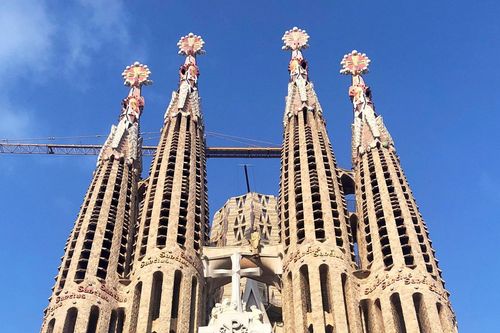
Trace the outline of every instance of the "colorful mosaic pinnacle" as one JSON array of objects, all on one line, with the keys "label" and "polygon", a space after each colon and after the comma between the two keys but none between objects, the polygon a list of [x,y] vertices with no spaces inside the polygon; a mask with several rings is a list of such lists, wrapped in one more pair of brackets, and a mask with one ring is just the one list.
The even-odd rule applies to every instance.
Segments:
[{"label": "colorful mosaic pinnacle", "polygon": [[296,27],[294,27],[286,32],[282,38],[284,45],[282,48],[284,50],[290,50],[294,51],[304,49],[309,46],[307,43],[309,39],[309,36],[305,30],[300,29]]},{"label": "colorful mosaic pinnacle", "polygon": [[124,85],[132,87],[139,87],[143,85],[150,85],[152,82],[149,77],[151,73],[147,65],[143,65],[136,61],[133,65],[129,66],[123,71],[122,75],[124,79]]},{"label": "colorful mosaic pinnacle", "polygon": [[340,71],[341,74],[350,75],[360,75],[368,72],[368,66],[371,61],[365,53],[360,53],[354,50],[344,56],[341,62],[342,68]]},{"label": "colorful mosaic pinnacle", "polygon": [[190,32],[188,35],[182,37],[177,44],[179,48],[179,54],[181,55],[192,56],[205,53],[203,47],[205,43],[201,36],[196,35]]}]

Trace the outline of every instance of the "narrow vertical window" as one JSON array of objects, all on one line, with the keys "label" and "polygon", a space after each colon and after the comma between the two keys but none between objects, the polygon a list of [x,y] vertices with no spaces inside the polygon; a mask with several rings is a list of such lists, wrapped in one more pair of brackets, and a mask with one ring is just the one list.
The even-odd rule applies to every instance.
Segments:
[{"label": "narrow vertical window", "polygon": [[399,333],[405,333],[407,332],[404,319],[403,312],[399,295],[398,293],[395,293],[391,295],[390,299],[394,322],[396,327],[396,331]]},{"label": "narrow vertical window", "polygon": [[116,310],[112,310],[110,317],[108,332],[109,333],[116,333],[116,329],[117,315]]},{"label": "narrow vertical window", "polygon": [[117,311],[117,316],[116,331],[113,333],[123,333],[123,329],[125,320],[125,313],[124,308],[119,308]]},{"label": "narrow vertical window", "polygon": [[162,292],[163,272],[155,272],[153,275],[153,281],[151,291],[148,325],[147,332],[151,331],[153,322],[159,318],[160,311],[160,307]]},{"label": "narrow vertical window", "polygon": [[62,333],[74,333],[75,329],[76,319],[77,319],[78,311],[76,308],[72,307],[73,308],[68,309],[66,316]]},{"label": "narrow vertical window", "polygon": [[376,322],[378,326],[378,330],[382,332],[384,332],[385,331],[383,318],[382,315],[382,311],[381,306],[380,299],[376,299],[374,303],[374,314]]},{"label": "narrow vertical window", "polygon": [[99,317],[99,308],[96,306],[92,306],[91,309],[89,317],[89,319],[86,332],[89,333],[93,333],[97,332],[97,328]]},{"label": "narrow vertical window", "polygon": [[48,326],[46,333],[53,333],[54,328],[55,324],[55,318],[54,318],[49,321]]},{"label": "narrow vertical window", "polygon": [[331,309],[330,298],[330,285],[329,270],[327,265],[325,264],[324,264],[319,267],[320,279],[321,293],[323,309],[324,312],[330,313]]},{"label": "narrow vertical window", "polygon": [[294,307],[294,300],[293,291],[294,291],[292,278],[292,274],[290,271],[287,276],[287,290],[286,294],[291,296],[287,305],[288,308],[287,313],[288,314],[286,317],[288,323],[289,321],[289,326],[292,330],[294,327],[294,314],[295,316]]},{"label": "narrow vertical window", "polygon": [[300,269],[300,286],[302,294],[302,300],[305,307],[305,312],[309,312],[308,313],[312,311],[311,306],[310,283],[309,285],[308,267],[304,264]]},{"label": "narrow vertical window", "polygon": [[438,303],[436,303],[436,305],[440,321],[441,327],[444,331],[446,327],[447,328],[446,320],[446,316],[444,312],[442,304]]},{"label": "narrow vertical window", "polygon": [[372,327],[372,323],[369,311],[369,304],[370,300],[361,300],[360,305],[361,319],[362,317],[363,332],[366,333],[371,333],[373,332]]},{"label": "narrow vertical window", "polygon": [[178,318],[178,314],[180,297],[180,290],[182,275],[181,271],[177,270],[176,270],[174,278],[173,291],[172,303],[171,314],[171,318],[176,319]]},{"label": "narrow vertical window", "polygon": [[341,276],[343,299],[344,306],[346,318],[348,333],[350,332],[348,305],[347,300],[347,278],[346,274],[342,274]]},{"label": "narrow vertical window", "polygon": [[198,310],[196,305],[197,297],[197,281],[196,276],[192,278],[191,290],[190,311],[190,312],[189,333],[195,333],[195,324],[197,312]]},{"label": "narrow vertical window", "polygon": [[137,327],[138,317],[140,302],[142,291],[142,282],[139,282],[136,286],[135,288],[133,301],[131,315],[130,333],[136,333]]},{"label": "narrow vertical window", "polygon": [[421,293],[416,293],[412,295],[414,306],[414,307],[419,327],[419,332],[422,333],[430,333],[432,332],[430,323],[427,314],[424,303],[423,298]]}]

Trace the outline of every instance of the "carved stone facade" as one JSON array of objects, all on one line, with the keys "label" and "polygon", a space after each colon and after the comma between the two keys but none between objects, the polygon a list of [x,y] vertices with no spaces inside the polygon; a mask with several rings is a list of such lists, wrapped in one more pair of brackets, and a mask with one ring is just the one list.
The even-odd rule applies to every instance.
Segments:
[{"label": "carved stone facade", "polygon": [[226,246],[237,246],[251,243],[257,241],[255,235],[259,236],[258,242],[273,245],[280,243],[278,211],[276,198],[271,195],[264,195],[252,192],[241,196],[230,198],[223,207],[216,212],[213,221],[210,236],[210,241],[212,245],[219,247]]},{"label": "carved stone facade", "polygon": [[[231,198],[215,214],[211,229],[210,240],[211,245],[217,247],[238,247],[249,246],[252,252],[259,253],[260,247],[267,245],[280,245],[280,234],[277,201],[275,196],[252,192],[241,196]],[[280,289],[276,286],[253,280],[249,281],[247,277],[241,278],[240,292],[246,305],[246,310],[251,311],[250,306],[262,307],[268,310],[263,313],[264,322],[274,326],[276,331],[282,324],[282,305]],[[214,293],[214,301],[222,304],[225,299],[231,298],[231,286],[225,285]],[[248,287],[250,282],[256,285],[252,288]],[[259,297],[262,304],[257,304]],[[258,294],[252,296],[251,293]]]},{"label": "carved stone facade", "polygon": [[[320,103],[308,74],[308,64],[303,55],[309,36],[304,30],[294,28],[284,33],[284,49],[291,51],[288,90],[285,106],[279,197],[251,192],[231,199],[216,213],[210,231],[206,182],[205,135],[197,84],[199,73],[196,56],[203,53],[203,40],[193,33],[182,37],[178,44],[185,61],[180,70],[179,89],[173,93],[165,115],[159,143],[146,180],[141,178],[141,143],[139,121],[144,105],[141,93],[142,86],[150,83],[148,67],[137,63],[126,68],[123,75],[131,93],[123,100],[119,123],[112,128],[99,156],[93,178],[68,241],[41,329],[41,333],[145,333],[300,332],[330,333],[334,332],[373,333],[383,332],[454,333],[458,331],[456,321],[426,226],[402,169],[393,141],[380,115],[376,115],[370,88],[362,80],[370,61],[366,55],[354,51],[344,56],[341,73],[353,76],[349,94],[353,104],[354,118],[352,126],[352,172],[337,167]],[[348,210],[346,198],[349,194],[356,197],[355,209]]]}]

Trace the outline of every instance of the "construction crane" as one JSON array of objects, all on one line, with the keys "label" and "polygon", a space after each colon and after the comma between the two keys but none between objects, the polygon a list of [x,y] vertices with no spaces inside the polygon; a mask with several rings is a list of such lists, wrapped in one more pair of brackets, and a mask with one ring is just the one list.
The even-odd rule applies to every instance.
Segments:
[{"label": "construction crane", "polygon": [[[101,139],[106,137],[106,135],[91,135],[69,136],[37,138],[13,139],[0,139],[0,154],[37,154],[60,155],[74,155],[79,156],[94,155],[98,155],[102,147],[100,144],[74,144],[52,143],[33,143],[36,141],[57,141],[67,140],[76,141],[100,138]],[[281,152],[281,148],[270,142],[220,133],[207,130],[206,135],[242,144],[248,147],[206,147],[206,153],[207,158],[280,158]],[[142,147],[142,156],[153,156],[156,150],[156,146],[146,145]],[[141,132],[144,140],[159,139],[157,132]],[[267,145],[262,147],[261,145]]]},{"label": "construction crane", "polygon": [[[97,144],[56,144],[16,143],[10,143],[0,142],[0,154],[38,154],[61,155],[98,155],[102,146]],[[207,158],[280,158],[281,152],[281,148],[277,147],[207,147],[206,152]],[[153,156],[156,150],[156,146],[142,146],[142,152],[144,156]]]},{"label": "construction crane", "polygon": [[[59,144],[45,143],[41,144],[33,143],[18,143],[6,142],[9,140],[0,140],[0,154],[38,154],[61,155],[73,155],[77,156],[94,155],[98,155],[102,146],[98,144]],[[274,158],[276,159],[281,157],[281,148],[272,146],[264,147],[206,147],[206,158]],[[341,180],[345,193],[354,193],[354,181],[352,171],[343,168],[339,169]],[[156,150],[156,146],[148,146],[142,146],[142,152],[143,156],[153,156]]]}]

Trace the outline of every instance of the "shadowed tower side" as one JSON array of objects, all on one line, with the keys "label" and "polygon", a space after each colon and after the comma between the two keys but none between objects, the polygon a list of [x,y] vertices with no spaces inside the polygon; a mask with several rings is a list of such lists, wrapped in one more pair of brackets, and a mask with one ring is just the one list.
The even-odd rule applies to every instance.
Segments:
[{"label": "shadowed tower side", "polygon": [[208,233],[208,210],[206,184],[206,168],[204,128],[197,87],[198,69],[195,55],[203,53],[203,40],[194,34],[190,34],[181,38],[178,44],[180,49],[179,54],[186,56],[185,62],[180,69],[180,81],[178,91],[172,93],[172,98],[166,112],[160,140],[150,170],[149,178],[145,185],[144,196],[140,206],[140,218],[133,247],[132,272],[129,312],[125,332],[149,333],[196,332],[201,320],[203,302],[201,298],[204,286],[203,269],[200,257],[202,246],[206,242]]},{"label": "shadowed tower side", "polygon": [[355,178],[358,225],[358,234],[361,268],[370,272],[363,281],[363,293],[360,304],[365,332],[453,332],[457,330],[455,318],[444,285],[426,225],[423,220],[400,164],[392,139],[384,124],[382,117],[375,113],[370,89],[365,83],[361,75],[367,72],[370,61],[366,55],[353,51],[343,57],[341,73],[353,76],[349,93],[354,109],[354,118],[352,128],[352,160]]},{"label": "shadowed tower side", "polygon": [[141,87],[149,83],[150,70],[137,62],[131,66],[127,67],[123,73],[125,84],[131,87],[128,97],[123,100],[119,123],[113,127],[100,153],[93,177],[74,227],[66,244],[65,251],[48,308],[46,308],[42,333],[58,333],[117,332],[122,328],[124,312],[124,286],[119,282],[127,276],[126,259],[131,228],[136,215],[136,192],[141,170],[141,141],[139,137],[139,119],[145,102],[141,96]]},{"label": "shadowed tower side", "polygon": [[309,36],[302,29],[294,28],[286,32],[283,38],[285,44],[284,48],[292,51],[289,67],[290,77],[284,117],[284,134],[282,150],[279,206],[282,234],[282,241],[285,254],[283,261],[283,313],[286,332],[358,332],[357,307],[354,288],[350,275],[355,267],[352,240],[348,219],[346,204],[335,159],[327,132],[320,105],[312,83],[309,81],[307,63],[300,50],[306,48]]}]

